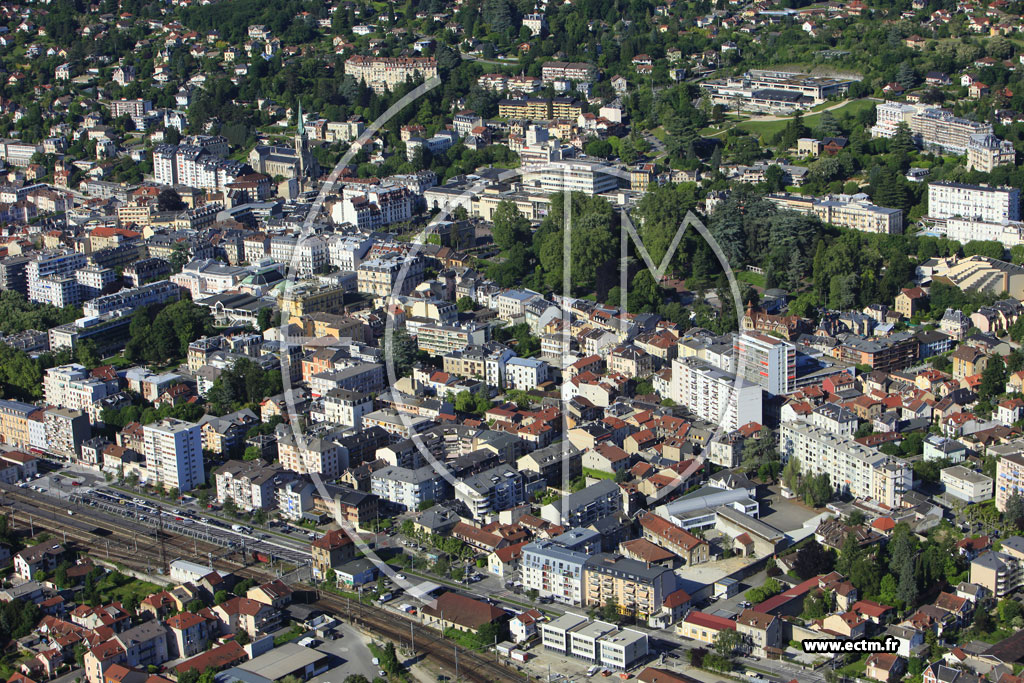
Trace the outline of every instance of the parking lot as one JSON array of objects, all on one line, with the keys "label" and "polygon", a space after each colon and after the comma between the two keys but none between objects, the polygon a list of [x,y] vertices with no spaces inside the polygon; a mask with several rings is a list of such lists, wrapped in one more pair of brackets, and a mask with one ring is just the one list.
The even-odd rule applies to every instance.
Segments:
[{"label": "parking lot", "polygon": [[332,640],[323,640],[315,649],[331,656],[331,669],[322,675],[310,679],[311,683],[340,683],[351,675],[361,675],[371,681],[378,676],[379,667],[372,663],[373,656],[368,647],[368,640],[354,628],[346,625],[337,625],[334,630],[337,636]]}]

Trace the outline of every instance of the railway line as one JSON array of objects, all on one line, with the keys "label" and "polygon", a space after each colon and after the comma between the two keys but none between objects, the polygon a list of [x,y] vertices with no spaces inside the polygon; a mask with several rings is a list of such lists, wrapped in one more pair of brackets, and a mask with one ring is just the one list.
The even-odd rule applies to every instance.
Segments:
[{"label": "railway line", "polygon": [[[137,570],[166,572],[170,561],[179,557],[211,557],[214,568],[259,581],[267,581],[279,578],[259,565],[250,566],[242,553],[225,554],[224,547],[118,519],[109,519],[98,510],[82,505],[73,507],[70,515],[68,506],[51,503],[12,487],[0,485],[0,508],[9,512],[13,525],[36,532],[45,531],[97,557]],[[459,680],[483,683],[510,683],[527,679],[528,675],[513,670],[491,659],[488,655],[468,650],[404,617],[382,608],[361,604],[302,583],[293,583],[294,587],[317,593],[316,604],[326,612],[352,622],[381,637],[400,643],[408,643],[416,655],[420,654],[447,671],[458,674]]]}]

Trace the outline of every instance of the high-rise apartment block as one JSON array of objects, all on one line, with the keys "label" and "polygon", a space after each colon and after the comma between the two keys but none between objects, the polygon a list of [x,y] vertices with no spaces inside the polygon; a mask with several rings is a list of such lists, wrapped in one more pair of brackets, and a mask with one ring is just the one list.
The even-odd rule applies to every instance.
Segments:
[{"label": "high-rise apartment block", "polygon": [[143,426],[143,448],[146,461],[146,467],[157,484],[166,489],[176,488],[181,492],[188,491],[202,484],[205,480],[201,433],[198,424],[170,418]]}]

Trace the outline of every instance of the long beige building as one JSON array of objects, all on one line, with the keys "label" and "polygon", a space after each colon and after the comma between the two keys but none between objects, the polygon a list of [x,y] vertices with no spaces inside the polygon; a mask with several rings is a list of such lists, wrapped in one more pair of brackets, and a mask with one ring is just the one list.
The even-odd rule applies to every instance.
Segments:
[{"label": "long beige building", "polygon": [[767,199],[781,208],[816,215],[822,222],[870,233],[899,234],[903,233],[903,216],[901,210],[877,206],[871,203],[865,194],[845,195],[831,195],[821,198],[782,193],[767,195]]},{"label": "long beige building", "polygon": [[383,57],[355,55],[345,61],[345,73],[368,85],[379,94],[393,89],[409,80],[426,80],[437,76],[437,63],[433,57]]}]

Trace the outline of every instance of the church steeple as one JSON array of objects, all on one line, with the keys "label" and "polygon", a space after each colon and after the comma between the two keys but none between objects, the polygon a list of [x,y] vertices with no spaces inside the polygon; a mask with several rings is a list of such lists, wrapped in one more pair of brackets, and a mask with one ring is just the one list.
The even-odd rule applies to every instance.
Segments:
[{"label": "church steeple", "polygon": [[298,105],[297,122],[297,130],[294,141],[297,166],[297,175],[300,181],[305,178],[306,170],[307,138],[304,123],[301,100]]}]

